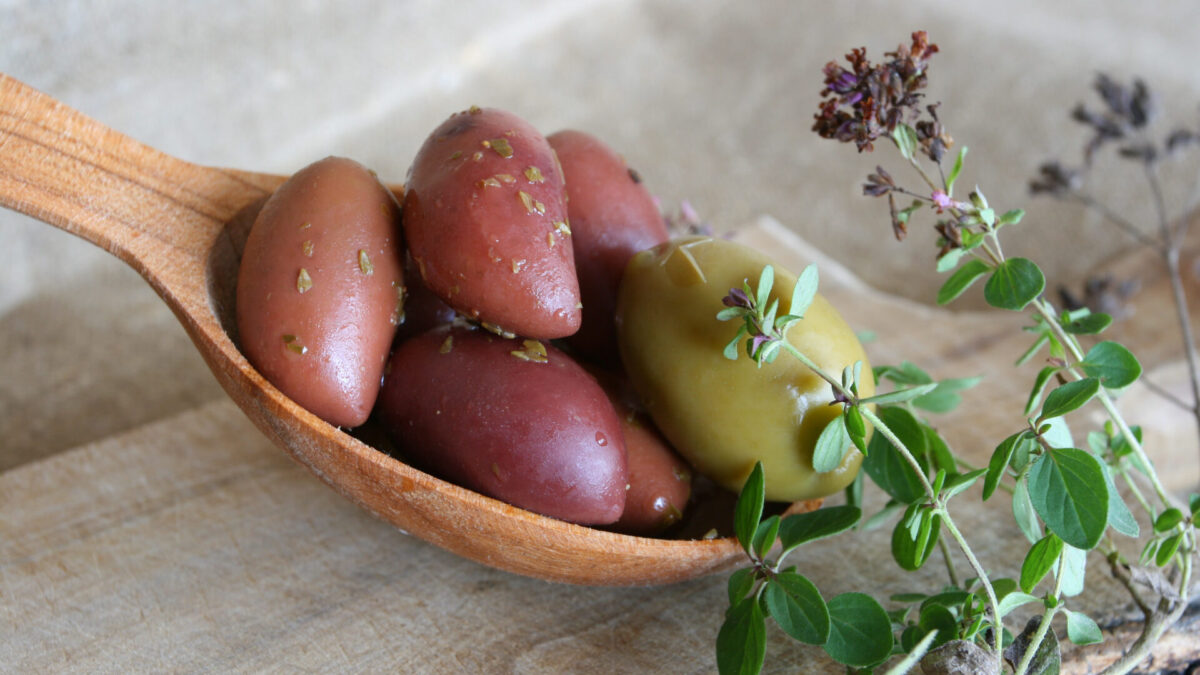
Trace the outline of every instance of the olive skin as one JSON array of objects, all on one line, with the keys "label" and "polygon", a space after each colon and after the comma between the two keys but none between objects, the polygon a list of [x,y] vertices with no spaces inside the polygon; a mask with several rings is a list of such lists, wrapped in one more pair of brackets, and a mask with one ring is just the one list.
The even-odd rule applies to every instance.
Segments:
[{"label": "olive skin", "polygon": [[252,365],[272,384],[304,408],[333,425],[352,428],[365,422],[378,394],[382,372],[402,309],[403,282],[398,206],[393,196],[368,169],[349,159],[330,157],[309,165],[285,181],[264,204],[248,236],[238,272],[236,311],[240,347]]},{"label": "olive skin", "polygon": [[406,458],[446,480],[529,511],[575,523],[595,525],[615,523],[624,509],[628,474],[621,425],[614,408],[597,381],[567,355],[552,346],[529,339],[509,339],[466,327],[442,326],[404,342],[393,352],[377,407],[379,416],[393,441]]},{"label": "olive skin", "polygon": [[[743,352],[736,362],[724,358],[723,349],[739,330],[736,322],[715,319],[730,288],[740,288],[745,280],[754,283],[770,259],[753,249],[721,239],[689,236],[639,253],[628,264],[620,288],[616,318],[620,351],[630,380],[662,434],[696,469],[727,489],[738,491],[758,459],[764,464],[767,500],[792,501],[822,497],[841,490],[855,478],[863,457],[852,446],[837,469],[817,474],[812,467],[812,453],[820,433],[839,413],[829,385],[785,352],[773,363],[760,368]],[[787,340],[827,372],[840,374],[844,368],[861,359],[864,373],[871,373],[864,350],[849,326],[824,298],[818,294],[802,319],[788,330]],[[776,266],[771,298],[780,300],[779,315],[785,314],[796,280],[796,276]],[[863,397],[874,394],[872,378],[865,376],[858,389]]]},{"label": "olive skin", "polygon": [[636,253],[667,241],[669,237],[665,221],[652,197],[637,174],[628,167],[622,157],[597,138],[580,131],[564,130],[548,136],[547,140],[558,156],[566,182],[568,214],[573,235],[574,256],[583,306],[582,325],[566,342],[577,352],[605,364],[619,363],[613,317],[621,276],[630,258]]},{"label": "olive skin", "polygon": [[490,325],[494,330],[539,339],[560,338],[577,332],[581,321],[581,304],[573,254],[562,173],[551,147],[537,130],[516,115],[502,110],[473,108],[451,117],[433,131],[419,150],[410,171],[403,206],[403,225],[410,254],[425,285],[451,308],[468,317]]}]

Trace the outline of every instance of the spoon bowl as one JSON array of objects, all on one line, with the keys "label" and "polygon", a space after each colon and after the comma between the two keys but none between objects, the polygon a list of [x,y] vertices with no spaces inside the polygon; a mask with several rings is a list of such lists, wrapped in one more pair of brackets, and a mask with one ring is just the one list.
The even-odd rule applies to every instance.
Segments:
[{"label": "spoon bowl", "polygon": [[[592,585],[644,585],[676,582],[731,568],[743,557],[734,538],[678,540],[628,536],[567,523],[528,512],[430,476],[332,426],[303,409],[265,380],[236,347],[234,303],[238,264],[246,235],[264,201],[286,177],[199,166],[168,156],[108,128],[0,72],[0,204],[100,245],[141,274],[172,310],[225,391],[263,433],[336,491],[399,529],[459,555],[503,570],[552,581]],[[820,500],[793,503],[788,512],[814,510]]]}]

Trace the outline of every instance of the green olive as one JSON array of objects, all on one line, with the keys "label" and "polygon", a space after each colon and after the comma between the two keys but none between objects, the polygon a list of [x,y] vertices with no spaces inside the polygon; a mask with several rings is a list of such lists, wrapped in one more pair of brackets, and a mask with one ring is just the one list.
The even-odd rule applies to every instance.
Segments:
[{"label": "green olive", "polygon": [[[792,501],[827,496],[850,484],[862,463],[862,455],[851,446],[839,468],[819,474],[812,467],[812,451],[821,432],[839,413],[830,385],[783,351],[774,363],[760,367],[743,354],[734,362],[723,357],[723,348],[739,330],[736,322],[716,320],[724,296],[747,280],[753,285],[770,259],[753,249],[721,239],[693,237],[673,241],[639,253],[628,264],[621,283],[617,312],[619,349],[631,380],[664,437],[699,471],[730,490],[738,491],[758,459],[764,464],[767,500]],[[827,372],[840,375],[843,368],[861,360],[864,374],[858,388],[863,397],[875,393],[865,352],[851,329],[828,301],[818,295],[803,317],[788,330],[787,340]],[[780,301],[779,315],[785,314],[797,276],[776,266],[772,298]]]}]

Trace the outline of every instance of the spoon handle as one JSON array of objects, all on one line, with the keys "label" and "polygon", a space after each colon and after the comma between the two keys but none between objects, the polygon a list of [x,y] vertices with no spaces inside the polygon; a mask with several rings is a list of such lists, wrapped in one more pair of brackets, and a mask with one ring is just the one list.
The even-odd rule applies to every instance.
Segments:
[{"label": "spoon handle", "polygon": [[168,280],[162,274],[185,260],[199,263],[225,225],[243,206],[267,195],[277,182],[274,177],[208,168],[178,160],[127,137],[87,117],[56,100],[0,72],[0,205],[16,210],[88,240],[124,260],[157,287]]}]

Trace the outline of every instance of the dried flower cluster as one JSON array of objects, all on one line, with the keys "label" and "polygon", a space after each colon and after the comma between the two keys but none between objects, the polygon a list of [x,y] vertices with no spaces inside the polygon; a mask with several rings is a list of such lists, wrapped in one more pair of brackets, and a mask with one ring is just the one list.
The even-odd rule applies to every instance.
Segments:
[{"label": "dried flower cluster", "polygon": [[[855,143],[859,151],[873,150],[873,142],[881,136],[889,136],[907,115],[914,121],[921,115],[918,107],[927,79],[925,71],[929,60],[938,50],[937,46],[928,42],[925,31],[913,32],[911,47],[901,44],[896,51],[886,53],[887,61],[875,66],[866,57],[866,48],[853,49],[846,57],[851,67],[845,68],[832,61],[825,65],[823,99],[813,128],[821,137]],[[916,124],[918,132],[924,134],[923,145],[940,154],[949,143],[937,122],[935,106],[927,108],[933,119]]]},{"label": "dried flower cluster", "polygon": [[1061,196],[1077,192],[1082,186],[1085,173],[1091,166],[1096,153],[1106,145],[1118,143],[1117,152],[1121,157],[1151,165],[1162,157],[1176,154],[1189,145],[1200,144],[1200,132],[1181,127],[1170,132],[1161,144],[1155,142],[1147,132],[1156,118],[1158,109],[1154,95],[1142,79],[1135,77],[1129,85],[1120,83],[1102,72],[1096,78],[1094,88],[1104,105],[1103,110],[1095,110],[1080,103],[1071,111],[1071,118],[1089,128],[1093,134],[1084,147],[1084,168],[1070,168],[1057,161],[1046,162],[1039,167],[1039,175],[1029,183],[1032,194],[1045,194]]}]

